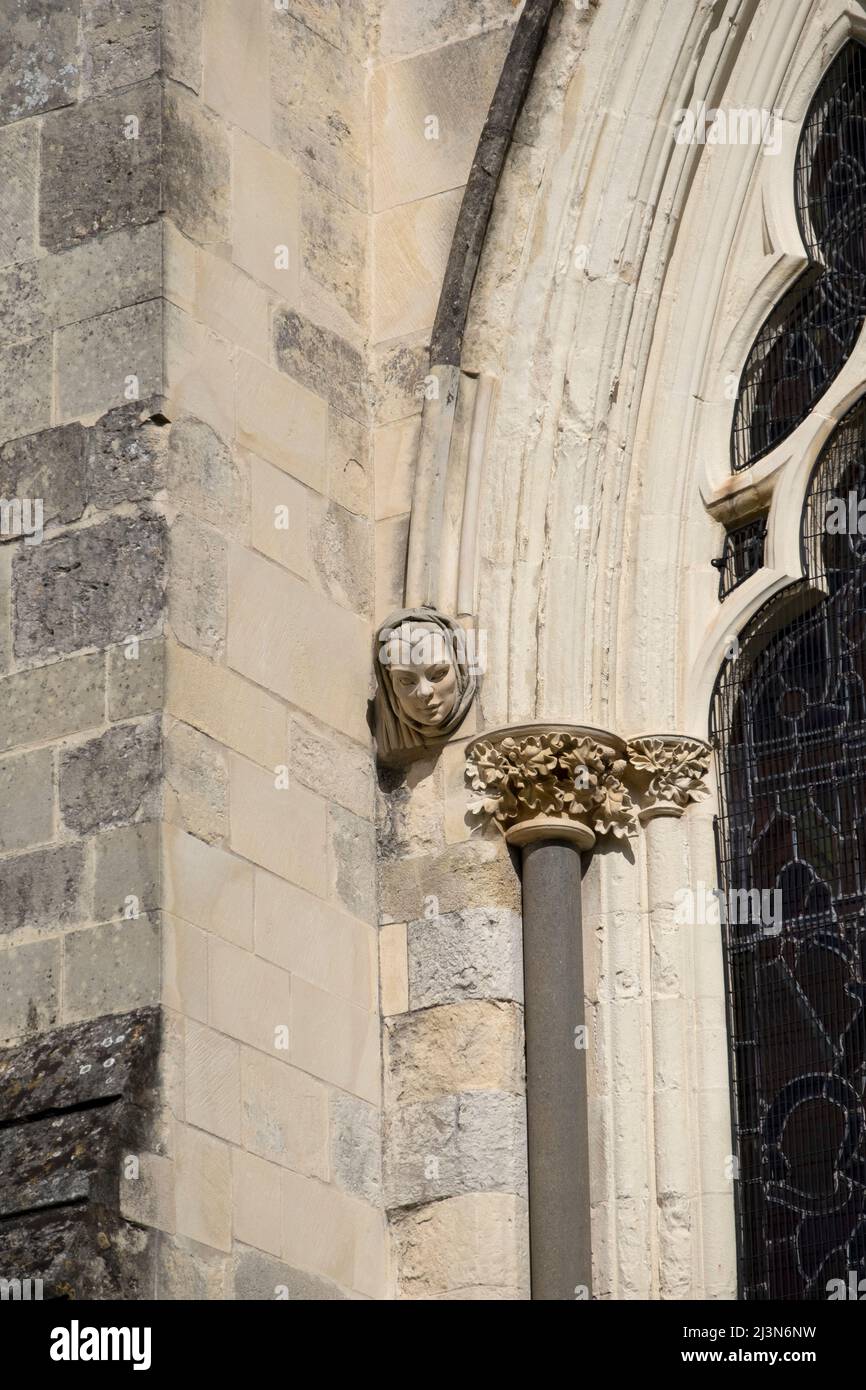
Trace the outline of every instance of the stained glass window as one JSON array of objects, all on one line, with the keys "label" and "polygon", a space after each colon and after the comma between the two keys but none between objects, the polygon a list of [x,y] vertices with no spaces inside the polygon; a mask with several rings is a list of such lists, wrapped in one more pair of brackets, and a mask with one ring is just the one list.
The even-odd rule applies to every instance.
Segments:
[{"label": "stained glass window", "polygon": [[766,319],[751,349],[741,377],[732,430],[732,470],[744,470],[780,443],[805,419],[848,360],[866,319],[866,46],[854,41],[848,43],[830,66],[809,109],[797,150],[794,195],[801,234],[812,264]]},{"label": "stained glass window", "polygon": [[817,462],[804,507],[801,536],[806,578],[764,608],[750,623],[718,680],[711,729],[719,753],[720,815],[717,824],[720,867],[720,904],[727,976],[737,1173],[737,1222],[742,1296],[748,1299],[826,1299],[830,1279],[866,1278],[866,702],[866,396],[840,421]]}]

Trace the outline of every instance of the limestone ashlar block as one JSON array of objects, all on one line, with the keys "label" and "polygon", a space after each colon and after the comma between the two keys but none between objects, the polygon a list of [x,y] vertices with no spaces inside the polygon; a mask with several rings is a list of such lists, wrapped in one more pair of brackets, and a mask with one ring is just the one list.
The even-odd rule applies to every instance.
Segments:
[{"label": "limestone ashlar block", "polygon": [[236,1144],[241,1143],[241,1103],[240,1048],[237,1042],[190,1019],[185,1028],[185,1052],[184,1073],[185,1115],[188,1122],[200,1129]]},{"label": "limestone ashlar block", "polygon": [[254,869],[248,862],[170,826],[166,826],[164,834],[164,898],[166,909],[175,916],[213,932],[241,947],[251,948],[253,943],[253,907]]},{"label": "limestone ashlar block", "polygon": [[308,585],[266,560],[234,546],[229,556],[229,615],[227,661],[234,670],[281,696],[328,725],[366,745],[369,735],[365,714],[370,657],[369,627],[363,620],[312,591]]},{"label": "limestone ashlar block", "polygon": [[53,774],[54,770],[54,750],[49,748],[42,748],[0,759],[0,854],[45,843],[53,838],[54,808]]},{"label": "limestone ashlar block", "polygon": [[245,1248],[237,1239],[234,1246],[233,1271],[233,1298],[240,1300],[270,1301],[278,1298],[293,1301],[333,1301],[345,1299],[346,1294],[334,1284],[284,1264],[257,1249]]},{"label": "limestone ashlar block", "polygon": [[[374,262],[378,269],[374,279],[372,330],[374,342],[378,343],[431,330],[462,198],[462,189],[437,194],[378,213],[373,220]],[[388,266],[387,276],[381,268]]]},{"label": "limestone ashlar block", "polygon": [[161,920],[162,932],[162,999],[165,1007],[185,1016],[206,1023],[208,1018],[208,986],[207,933],[163,911]]},{"label": "limestone ashlar block", "polygon": [[165,653],[164,638],[160,637],[138,643],[122,644],[108,649],[108,715],[111,720],[123,720],[156,712],[163,707]]},{"label": "limestone ashlar block", "polygon": [[389,1103],[402,1105],[470,1091],[498,1091],[521,1096],[524,1083],[522,1011],[511,1003],[474,1001],[407,1013],[385,1022],[385,1093]]},{"label": "limestone ashlar block", "polygon": [[376,920],[376,883],[375,872],[376,840],[374,827],[371,823],[340,806],[330,805],[328,811],[331,892],[344,907],[355,916],[371,924]]},{"label": "limestone ashlar block", "polygon": [[290,13],[274,10],[271,22],[270,76],[272,109],[272,144],[315,180],[359,208],[366,209],[368,202],[366,85],[365,51],[359,52],[355,62]]},{"label": "limestone ashlar block", "polygon": [[43,500],[43,526],[77,520],[86,508],[87,494],[85,432],[79,424],[69,424],[9,441],[0,447],[0,497]]},{"label": "limestone ashlar block", "polygon": [[202,245],[225,244],[230,240],[231,208],[230,172],[231,165],[230,138],[224,123],[213,115],[186,89],[176,83],[167,83],[164,97],[164,146],[163,171],[165,210],[185,235]]},{"label": "limestone ashlar block", "polygon": [[79,0],[59,7],[53,0],[29,0],[28,4],[11,6],[4,14],[4,48],[2,73],[0,77],[0,125],[14,122],[54,108],[66,106],[75,101],[79,82],[79,53],[78,48]]},{"label": "limestone ashlar block", "polygon": [[296,168],[281,155],[236,128],[233,135],[232,238],[232,262],[256,281],[268,286],[281,298],[293,302],[297,293],[300,268],[300,176]]},{"label": "limestone ashlar block", "polygon": [[292,983],[292,1021],[290,1059],[294,1065],[373,1104],[380,1103],[380,1055],[379,1024],[377,1015],[294,977]]},{"label": "limestone ashlar block", "polygon": [[184,509],[225,532],[243,533],[247,522],[249,504],[246,471],[234,456],[231,450],[206,423],[190,418],[183,418],[171,427],[167,459],[168,490]]},{"label": "limestone ashlar block", "polygon": [[161,736],[159,720],[155,717],[138,723],[113,726],[100,736],[61,752],[59,766],[59,796],[61,816],[66,827],[80,833],[88,833],[97,829],[152,818],[157,811],[161,765]]},{"label": "limestone ashlar block", "polygon": [[36,120],[6,127],[0,131],[0,185],[4,190],[4,204],[0,214],[0,267],[31,260],[38,253],[38,190],[39,170],[38,159],[39,125]]},{"label": "limestone ashlar block", "polygon": [[132,912],[143,913],[155,910],[160,906],[159,827],[155,821],[116,828],[99,833],[94,840],[94,863],[95,867],[93,916],[98,923],[122,916],[131,919]]},{"label": "limestone ashlar block", "polygon": [[348,510],[368,518],[373,514],[373,472],[369,432],[366,426],[332,407],[328,413],[327,473],[327,494]]},{"label": "limestone ashlar block", "polygon": [[162,418],[159,399],[153,398],[148,401],[136,400],[110,410],[86,433],[88,501],[99,509],[106,510],[121,503],[147,500],[165,485],[164,461],[167,445],[165,426],[157,423]]},{"label": "limestone ashlar block", "polygon": [[235,372],[232,347],[229,343],[168,301],[164,307],[165,329],[165,389],[167,400],[166,414],[174,420],[188,414],[206,422],[223,440],[232,438],[235,431]]},{"label": "limestone ashlar block", "polygon": [[305,1175],[329,1179],[328,1135],[329,1131],[328,1090],[321,1082],[272,1055],[244,1046],[241,1050],[242,1141],[245,1148],[265,1160]]},{"label": "limestone ashlar block", "polygon": [[103,723],[105,699],[105,659],[102,653],[59,660],[30,670],[8,675],[0,681],[0,751],[31,742],[59,738],[72,733],[85,731]]},{"label": "limestone ashlar block", "polygon": [[386,1262],[386,1243],[383,1212],[331,1186],[287,1171],[282,1174],[282,1208],[283,1258],[286,1262],[373,1298],[382,1298],[385,1294]]},{"label": "limestone ashlar block", "polygon": [[369,218],[343,199],[331,194],[311,179],[305,179],[302,187],[300,211],[300,237],[301,253],[299,305],[313,321],[356,343],[363,343],[369,311]]},{"label": "limestone ashlar block", "polygon": [[276,1050],[283,1041],[290,1026],[292,983],[288,973],[212,935],[208,942],[209,1023],[214,1028],[273,1056],[288,1060],[286,1049]]},{"label": "limestone ashlar block", "polygon": [[58,1022],[61,979],[60,941],[50,940],[17,945],[0,953],[0,1041],[6,1042],[44,1031]]},{"label": "limestone ashlar block", "polygon": [[[270,316],[271,294],[247,274],[221,255],[198,248],[195,257],[193,300],[196,317],[226,340],[267,361],[270,355]],[[282,286],[284,293],[289,282],[284,282]]]},{"label": "limestone ashlar block", "polygon": [[84,847],[80,842],[45,848],[4,858],[2,862],[2,892],[0,896],[0,934],[7,934],[22,928],[55,928],[69,926],[88,917],[89,905],[86,901],[84,884],[85,862]]},{"label": "limestone ashlar block", "polygon": [[398,1297],[408,1299],[428,1299],[476,1291],[478,1297],[500,1297],[510,1290],[519,1297],[528,1297],[528,1228],[526,1200],[509,1193],[475,1193],[408,1209],[390,1220],[399,1274]]},{"label": "limestone ashlar block", "polygon": [[0,349],[0,443],[42,430],[51,425],[52,371],[52,340],[46,336]]},{"label": "limestone ashlar block", "polygon": [[208,738],[196,729],[181,723],[174,723],[167,729],[164,744],[164,814],[167,822],[210,844],[224,839],[228,832],[228,771],[225,750],[215,741]]},{"label": "limestone ashlar block", "polygon": [[403,0],[383,0],[380,16],[379,53],[384,58],[411,54],[423,49],[434,49],[490,28],[513,24],[519,16],[520,0],[516,6],[513,0],[438,0],[432,5],[406,5]]},{"label": "limestone ashlar block", "polygon": [[323,990],[351,1001],[367,1011],[375,1007],[376,972],[373,952],[375,944],[373,930],[369,925],[274,875],[258,871],[256,875],[255,900],[255,948],[258,954]]},{"label": "limestone ashlar block", "polygon": [[[285,710],[283,704],[266,691],[227,668],[170,641],[167,646],[167,675],[166,712],[264,767],[275,768],[285,756]],[[0,708],[2,708],[3,685],[0,681]]]},{"label": "limestone ashlar block", "polygon": [[[256,1156],[235,1148],[232,1152],[232,1210],[234,1238],[273,1256],[279,1256],[282,1248],[280,1213],[281,1209],[281,1176],[279,1167]],[[275,1291],[269,1297],[275,1297]]]},{"label": "limestone ashlar block", "polygon": [[230,803],[231,813],[230,846],[235,852],[320,897],[324,897],[326,889],[326,802],[297,784],[277,785],[279,774],[264,770],[235,755],[230,756]]},{"label": "limestone ashlar block", "polygon": [[334,731],[315,725],[312,721],[296,717],[289,722],[289,764],[292,775],[308,787],[363,819],[372,821],[374,814],[374,782],[375,776],[372,752],[369,747],[362,747]]},{"label": "limestone ashlar block", "polygon": [[526,1123],[524,1098],[496,1092],[476,1092],[448,1096],[392,1108],[387,1115],[385,1137],[385,1205],[390,1209],[415,1205],[473,1192],[504,1191],[526,1196]]},{"label": "limestone ashlar block", "polygon": [[163,612],[165,573],[165,529],[162,519],[144,512],[136,517],[116,517],[97,525],[44,542],[39,547],[22,547],[13,564],[15,619],[15,650],[18,658],[45,657],[86,647],[101,647],[148,634],[157,626]]},{"label": "limestone ashlar block", "polygon": [[203,1245],[227,1252],[231,1250],[231,1147],[219,1139],[188,1126],[178,1126],[177,1138],[176,1177],[176,1223],[178,1232]]},{"label": "limestone ashlar block", "polygon": [[81,37],[83,80],[83,95],[100,95],[131,86],[156,74],[160,67],[160,46],[161,0],[82,0],[82,30]]},{"label": "limestone ashlar block", "polygon": [[420,856],[407,860],[384,862],[380,865],[380,911],[383,921],[405,922],[462,910],[468,900],[480,901],[491,908],[509,908],[518,913],[521,906],[520,883],[502,840],[476,838],[447,848],[441,854]]},{"label": "limestone ashlar block", "polygon": [[522,925],[520,915],[510,909],[470,908],[429,919],[424,918],[408,923],[409,1008],[417,1009],[469,999],[496,999],[523,1002]]},{"label": "limestone ashlar block", "polygon": [[276,361],[282,371],[328,401],[334,407],[359,422],[367,421],[369,414],[369,392],[365,359],[361,351],[334,332],[315,323],[293,310],[283,309],[274,314],[274,346]]},{"label": "limestone ashlar block", "polygon": [[56,335],[58,414],[62,423],[84,415],[102,413],[131,401],[142,401],[161,392],[163,383],[163,306],[161,300],[154,299],[61,328]]},{"label": "limestone ashlar block", "polygon": [[380,1005],[383,1017],[404,1013],[408,1011],[408,971],[407,930],[405,924],[391,923],[379,928],[379,959]]},{"label": "limestone ashlar block", "polygon": [[240,445],[320,492],[324,491],[326,461],[328,414],[326,400],[279,371],[268,367],[247,353],[240,352],[237,364],[237,434]]},{"label": "limestone ashlar block", "polygon": [[58,251],[94,234],[149,222],[159,214],[161,202],[162,124],[160,82],[155,78],[118,93],[92,99],[45,116],[41,145],[40,241],[47,251]]},{"label": "limestone ashlar block", "polygon": [[166,75],[197,93],[201,91],[202,43],[202,12],[203,0],[162,0],[162,64]]},{"label": "limestone ashlar block", "polygon": [[63,937],[63,1021],[75,1022],[159,1003],[160,988],[160,955],[159,922],[154,918],[143,916],[137,919],[86,928],[68,933]]},{"label": "limestone ashlar block", "polygon": [[270,135],[270,96],[267,78],[269,63],[269,17],[272,7],[257,0],[209,0],[203,11],[203,99],[210,108],[220,113],[228,122],[245,130],[266,144]]},{"label": "limestone ashlar block", "polygon": [[511,39],[511,28],[501,28],[455,43],[450,43],[413,57],[379,66],[372,80],[375,212],[463,185],[467,180],[482,129]]},{"label": "limestone ashlar block", "polygon": [[379,1108],[351,1096],[335,1091],[330,1097],[331,1167],[332,1181],[345,1190],[374,1205],[380,1204],[382,1199],[382,1114]]},{"label": "limestone ashlar block", "polygon": [[182,514],[176,518],[170,532],[170,552],[168,598],[168,622],[174,636],[184,645],[218,659],[224,651],[226,629],[227,541],[219,531],[194,517]]}]

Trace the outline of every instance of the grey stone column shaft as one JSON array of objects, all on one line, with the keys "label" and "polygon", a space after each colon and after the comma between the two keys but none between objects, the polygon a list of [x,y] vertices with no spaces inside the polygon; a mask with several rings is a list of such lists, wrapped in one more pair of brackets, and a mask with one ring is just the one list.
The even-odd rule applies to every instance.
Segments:
[{"label": "grey stone column shaft", "polygon": [[581,851],[574,843],[550,839],[523,846],[523,895],[531,1284],[532,1300],[574,1300],[580,1286],[591,1292],[591,1256],[586,1047],[576,1045],[575,1030],[585,1024],[581,897]]}]

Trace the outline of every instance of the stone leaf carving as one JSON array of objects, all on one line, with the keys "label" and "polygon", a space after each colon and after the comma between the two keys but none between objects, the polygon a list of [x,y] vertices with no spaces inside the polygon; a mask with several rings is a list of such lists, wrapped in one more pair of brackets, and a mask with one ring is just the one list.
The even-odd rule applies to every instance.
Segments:
[{"label": "stone leaf carving", "polygon": [[711,752],[707,745],[693,739],[646,736],[633,740],[628,747],[628,757],[631,768],[649,778],[644,797],[649,809],[659,805],[684,810],[689,803],[703,800],[709,793],[706,783]]},{"label": "stone leaf carving", "polygon": [[490,815],[505,832],[521,821],[542,817],[562,818],[586,825],[597,835],[611,834],[621,838],[637,833],[637,810],[622,780],[626,762],[588,736],[541,732],[527,736],[482,740],[473,745],[469,755],[467,776],[472,789],[480,795],[469,806],[474,813]]}]

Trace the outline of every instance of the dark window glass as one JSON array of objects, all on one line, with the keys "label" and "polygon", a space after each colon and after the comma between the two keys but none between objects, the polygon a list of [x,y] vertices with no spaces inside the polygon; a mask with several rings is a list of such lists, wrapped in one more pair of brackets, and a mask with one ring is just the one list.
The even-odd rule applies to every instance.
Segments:
[{"label": "dark window glass", "polygon": [[736,1152],[738,1157],[737,1216],[742,1295],[749,1299],[826,1299],[829,1279],[866,1278],[866,697],[866,396],[836,427],[815,468],[803,513],[802,541],[807,578],[762,609],[742,635],[739,649],[721,672],[714,701],[712,732],[719,756],[720,812],[718,823],[722,928],[726,964]]},{"label": "dark window glass", "polygon": [[766,319],[750,352],[740,382],[732,432],[732,468],[741,471],[776,446],[803,421],[848,360],[866,318],[866,46],[853,41],[846,45],[825,75],[805,121],[796,157],[795,196],[801,235],[813,263]]},{"label": "dark window glass", "polygon": [[743,524],[727,533],[721,556],[711,562],[720,571],[719,598],[722,602],[727,595],[763,566],[766,531],[766,517],[760,517]]}]

